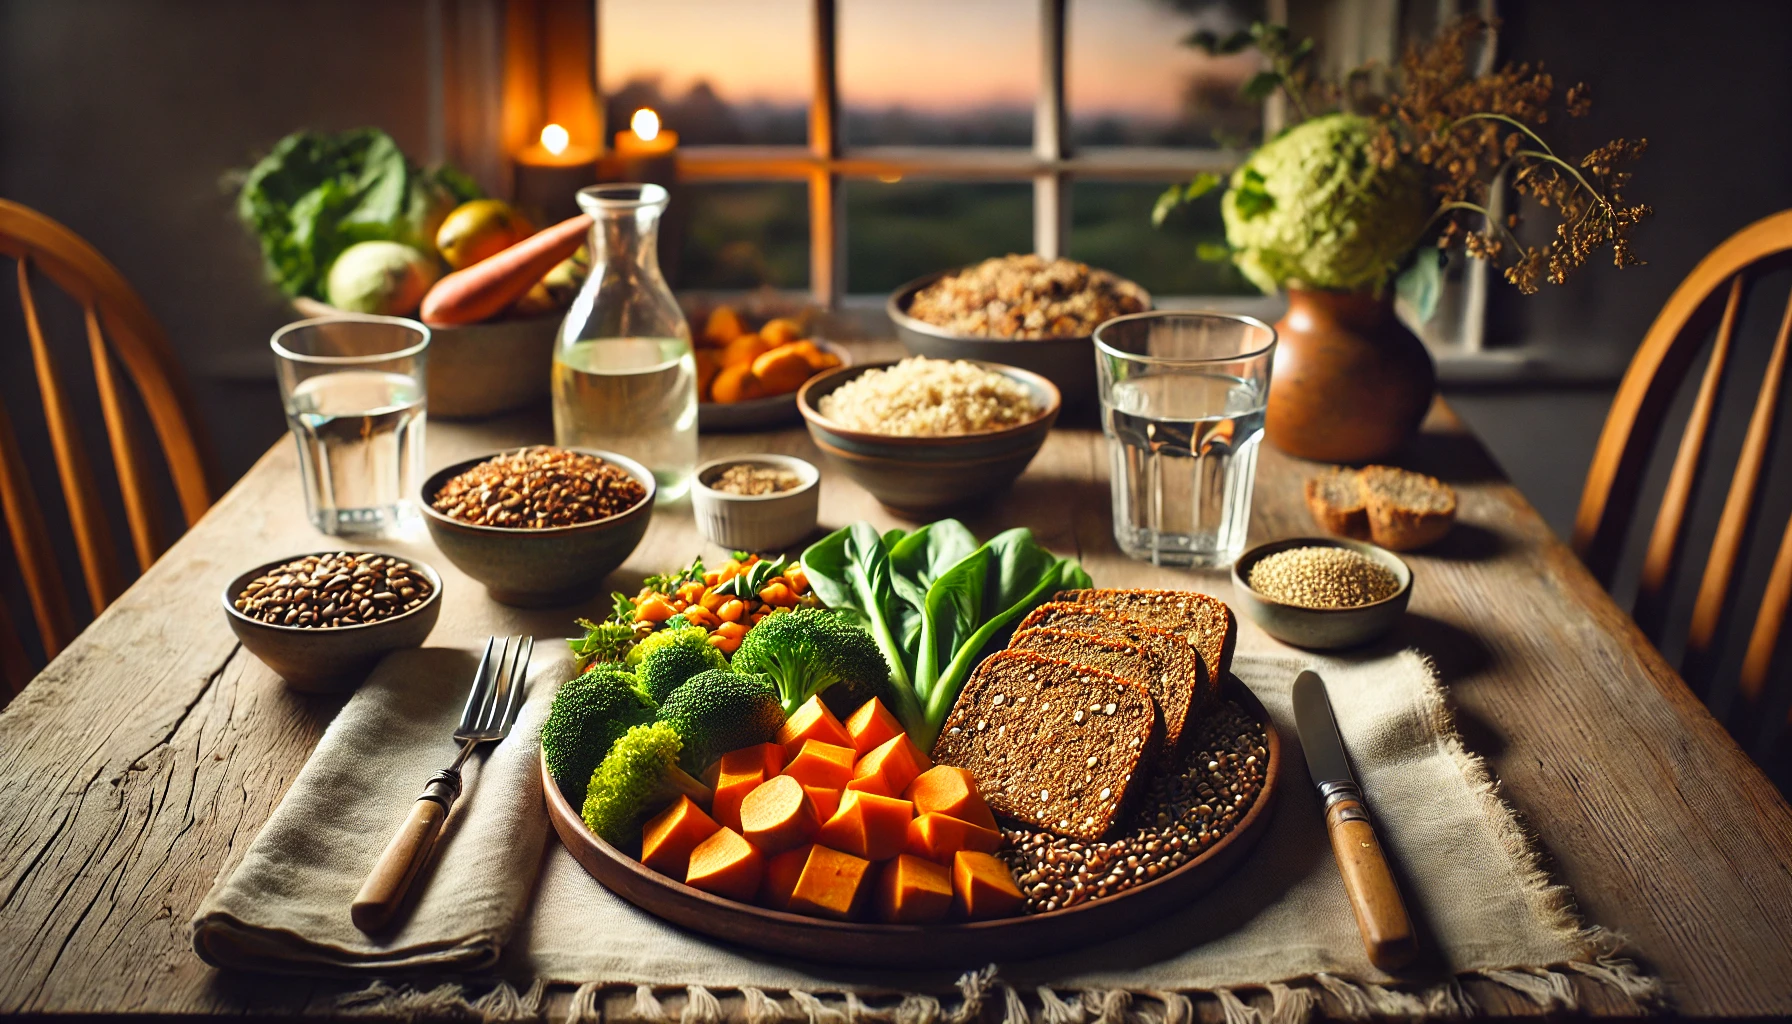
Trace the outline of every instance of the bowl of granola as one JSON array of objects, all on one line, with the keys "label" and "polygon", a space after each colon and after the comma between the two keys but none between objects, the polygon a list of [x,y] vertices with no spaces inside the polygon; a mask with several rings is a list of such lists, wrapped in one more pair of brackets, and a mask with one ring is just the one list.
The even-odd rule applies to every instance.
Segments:
[{"label": "bowl of granola", "polygon": [[1005,364],[1038,373],[1057,385],[1065,410],[1091,406],[1097,393],[1092,335],[1096,327],[1113,317],[1152,309],[1152,299],[1143,287],[1109,272],[1070,260],[1011,254],[967,267],[931,274],[906,284],[894,292],[885,306],[899,338],[911,353],[939,359],[960,359]]}]

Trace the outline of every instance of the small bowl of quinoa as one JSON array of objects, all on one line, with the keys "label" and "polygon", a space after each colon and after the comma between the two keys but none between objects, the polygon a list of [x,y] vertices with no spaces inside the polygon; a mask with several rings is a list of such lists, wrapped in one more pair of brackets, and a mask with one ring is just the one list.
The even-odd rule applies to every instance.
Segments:
[{"label": "small bowl of quinoa", "polygon": [[1232,573],[1237,605],[1268,634],[1290,645],[1311,649],[1326,650],[1359,646],[1380,638],[1398,624],[1410,601],[1413,572],[1396,554],[1370,543],[1331,537],[1297,537],[1261,545],[1244,553],[1234,564]]},{"label": "small bowl of quinoa", "polygon": [[911,357],[905,360],[843,367],[811,379],[798,393],[798,405],[815,444],[852,478],[892,511],[919,516],[943,510],[1009,486],[1035,457],[1055,422],[1062,402],[1057,387],[1041,375],[1020,368],[988,362]]}]

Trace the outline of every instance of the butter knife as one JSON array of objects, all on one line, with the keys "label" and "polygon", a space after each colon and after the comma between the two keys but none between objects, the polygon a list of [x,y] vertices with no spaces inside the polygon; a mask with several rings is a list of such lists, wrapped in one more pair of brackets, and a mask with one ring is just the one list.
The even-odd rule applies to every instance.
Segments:
[{"label": "butter knife", "polygon": [[1303,670],[1296,679],[1292,693],[1296,725],[1311,777],[1323,801],[1328,834],[1369,960],[1379,969],[1392,972],[1410,964],[1417,955],[1417,941],[1397,884],[1377,838],[1360,789],[1352,773],[1324,683],[1316,673]]}]

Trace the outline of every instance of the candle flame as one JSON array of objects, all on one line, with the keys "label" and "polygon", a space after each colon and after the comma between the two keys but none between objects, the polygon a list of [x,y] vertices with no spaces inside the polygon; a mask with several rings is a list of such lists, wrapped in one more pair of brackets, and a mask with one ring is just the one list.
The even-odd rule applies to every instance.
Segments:
[{"label": "candle flame", "polygon": [[568,130],[557,123],[550,123],[543,128],[540,135],[541,145],[550,153],[557,156],[563,153],[569,145],[570,137]]},{"label": "candle flame", "polygon": [[660,130],[660,118],[651,108],[641,108],[634,113],[631,119],[631,129],[642,141],[650,141],[656,138]]}]

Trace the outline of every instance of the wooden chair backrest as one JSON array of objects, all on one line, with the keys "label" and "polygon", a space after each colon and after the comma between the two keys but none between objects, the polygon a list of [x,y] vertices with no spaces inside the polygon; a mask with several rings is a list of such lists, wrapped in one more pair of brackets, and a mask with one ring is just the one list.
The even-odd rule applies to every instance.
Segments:
[{"label": "wooden chair backrest", "polygon": [[[66,383],[44,332],[33,284],[39,277],[52,283],[82,307],[96,388],[139,571],[147,569],[166,547],[156,515],[157,500],[139,432],[134,429],[113,358],[123,366],[157,436],[187,527],[208,509],[212,501],[210,453],[194,430],[194,406],[169,343],[145,305],[116,268],[94,248],[62,224],[21,205],[0,198],[0,253],[12,258],[45,422],[93,615],[97,615],[125,589],[124,575]],[[10,415],[0,399],[0,503],[43,647],[51,658],[74,638],[76,620]],[[33,674],[20,635],[0,601],[0,705]]]},{"label": "wooden chair backrest", "polygon": [[[1633,617],[1646,635],[1659,644],[1682,551],[1691,504],[1696,494],[1749,274],[1792,250],[1791,209],[1765,218],[1739,231],[1704,258],[1670,296],[1632,360],[1608,414],[1585,485],[1573,535],[1573,547],[1598,579],[1610,586],[1663,420],[1716,320],[1716,332],[1644,556]],[[1698,589],[1686,639],[1681,674],[1699,692],[1708,688],[1720,654],[1718,647],[1735,600],[1744,543],[1762,485],[1792,334],[1792,301],[1788,302],[1771,350]],[[1792,521],[1788,521],[1756,616],[1738,680],[1741,718],[1762,704],[1792,598]]]}]

